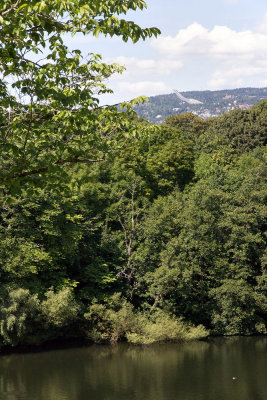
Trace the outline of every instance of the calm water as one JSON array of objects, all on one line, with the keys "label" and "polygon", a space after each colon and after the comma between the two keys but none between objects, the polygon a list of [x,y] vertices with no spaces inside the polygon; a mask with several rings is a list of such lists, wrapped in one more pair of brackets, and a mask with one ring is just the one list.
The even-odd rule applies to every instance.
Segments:
[{"label": "calm water", "polygon": [[[207,342],[198,342],[183,344],[156,345],[148,347],[138,347],[126,345],[112,346],[92,346],[88,347],[56,350],[36,353],[4,355],[0,356],[0,400],[7,400],[267,400],[267,338],[232,338],[230,339],[214,339]],[[237,379],[233,380],[234,375]]]}]

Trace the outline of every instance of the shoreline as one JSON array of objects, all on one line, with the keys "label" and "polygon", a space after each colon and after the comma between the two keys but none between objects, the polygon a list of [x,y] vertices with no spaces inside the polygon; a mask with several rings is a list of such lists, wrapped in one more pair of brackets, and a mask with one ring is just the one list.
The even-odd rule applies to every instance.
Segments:
[{"label": "shoreline", "polygon": [[228,340],[240,338],[244,339],[247,338],[267,338],[266,334],[259,335],[255,335],[222,335],[211,335],[205,338],[192,340],[191,341],[185,340],[162,341],[156,342],[149,344],[136,344],[130,343],[126,341],[122,341],[114,343],[102,342],[95,342],[81,338],[59,339],[44,342],[44,343],[35,345],[31,344],[31,345],[8,346],[4,346],[0,347],[0,355],[22,354],[31,353],[39,353],[49,351],[69,349],[74,348],[78,348],[94,346],[98,346],[113,347],[117,345],[124,344],[131,346],[138,347],[149,347],[154,345],[177,344],[183,344],[191,342],[210,342],[214,339]]}]

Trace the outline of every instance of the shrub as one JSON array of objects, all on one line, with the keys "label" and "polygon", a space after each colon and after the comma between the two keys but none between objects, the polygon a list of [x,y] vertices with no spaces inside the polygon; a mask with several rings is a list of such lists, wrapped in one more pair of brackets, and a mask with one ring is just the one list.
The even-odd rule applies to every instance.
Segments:
[{"label": "shrub", "polygon": [[85,318],[90,322],[89,330],[86,335],[95,342],[109,342],[114,343],[122,340],[126,340],[131,343],[138,344],[149,344],[157,342],[178,341],[200,339],[208,336],[208,332],[202,325],[195,327],[185,323],[180,319],[168,315],[162,311],[153,311],[149,314],[144,314],[134,310],[132,305],[122,298],[120,294],[115,294],[106,305],[95,302],[90,307],[89,312],[85,314]]},{"label": "shrub", "polygon": [[149,344],[157,342],[180,341],[184,341],[200,339],[207,337],[209,333],[202,325],[195,327],[185,323],[182,319],[173,317],[163,312],[157,312],[156,314],[149,317],[145,320],[140,333],[135,333],[137,332],[127,334],[127,340],[132,343],[139,344]]},{"label": "shrub", "polygon": [[18,288],[14,288],[8,287],[1,300],[0,307],[0,331],[3,344],[8,344],[14,346],[24,343],[31,343],[35,328],[39,317],[38,317],[40,310],[40,304],[37,295],[31,295],[28,289]]},{"label": "shrub", "polygon": [[58,328],[65,327],[71,323],[77,318],[79,309],[78,303],[75,300],[71,288],[64,288],[57,292],[51,289],[46,293],[46,300],[42,301],[41,308],[42,316],[44,320],[46,325],[51,326],[51,325]]}]

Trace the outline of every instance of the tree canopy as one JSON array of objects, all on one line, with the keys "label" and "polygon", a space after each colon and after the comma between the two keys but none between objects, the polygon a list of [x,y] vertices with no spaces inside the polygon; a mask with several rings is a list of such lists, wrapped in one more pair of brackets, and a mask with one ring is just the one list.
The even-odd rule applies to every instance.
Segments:
[{"label": "tree canopy", "polygon": [[[98,342],[111,342],[126,340],[135,343],[149,343],[168,340],[188,340],[207,336],[209,332],[220,335],[265,334],[267,314],[266,243],[266,146],[257,142],[252,145],[236,147],[236,138],[225,128],[227,120],[234,118],[241,132],[247,120],[251,121],[248,139],[250,144],[250,131],[262,135],[262,127],[244,111],[238,122],[235,113],[205,123],[188,116],[172,118],[172,126],[166,123],[155,128],[142,120],[132,120],[135,125],[146,130],[147,134],[130,136],[127,143],[115,156],[98,163],[76,163],[74,167],[65,171],[66,180],[58,179],[53,186],[38,187],[32,193],[26,188],[12,197],[12,203],[2,201],[0,211],[0,269],[1,275],[0,302],[0,343],[12,345],[34,343],[59,337],[82,337]],[[266,109],[263,104],[248,112],[261,118]]]},{"label": "tree canopy", "polygon": [[130,10],[142,9],[147,6],[143,0],[128,1],[118,0],[103,1],[59,0],[38,1],[34,0],[21,0],[15,1],[3,0],[0,16],[0,71],[1,75],[0,96],[0,106],[1,110],[0,123],[1,168],[0,179],[5,184],[17,178],[34,177],[48,171],[58,171],[63,165],[81,162],[94,162],[104,159],[109,150],[134,130],[133,124],[129,124],[129,111],[121,113],[114,107],[99,107],[99,95],[110,91],[104,82],[114,73],[120,73],[124,70],[119,65],[103,63],[100,54],[90,54],[85,58],[78,49],[70,52],[64,41],[64,34],[73,35],[77,34],[92,35],[119,36],[126,42],[129,38],[134,42],[159,34],[158,28],[142,28],[133,22],[121,18]]}]

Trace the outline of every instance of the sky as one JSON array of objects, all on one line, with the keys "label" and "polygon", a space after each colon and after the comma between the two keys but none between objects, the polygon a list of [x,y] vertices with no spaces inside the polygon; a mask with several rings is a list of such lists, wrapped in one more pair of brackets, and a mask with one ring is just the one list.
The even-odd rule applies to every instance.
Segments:
[{"label": "sky", "polygon": [[108,39],[103,37],[98,38],[78,36],[68,40],[68,45],[72,48],[80,48],[84,54],[92,52],[101,54],[105,62],[116,62],[127,67],[126,71],[121,75],[117,74],[109,79],[107,86],[114,90],[114,94],[102,96],[101,104],[112,104],[122,101],[126,101],[141,95],[147,96],[171,93],[174,88],[180,91],[203,90],[216,90],[243,87],[267,87],[267,0],[147,0],[147,7],[145,11],[132,12],[127,14],[127,19],[132,20],[144,28],[155,26],[161,30],[161,34],[158,38],[148,39],[144,42],[140,41],[135,44],[129,42],[125,43],[119,38]]}]

